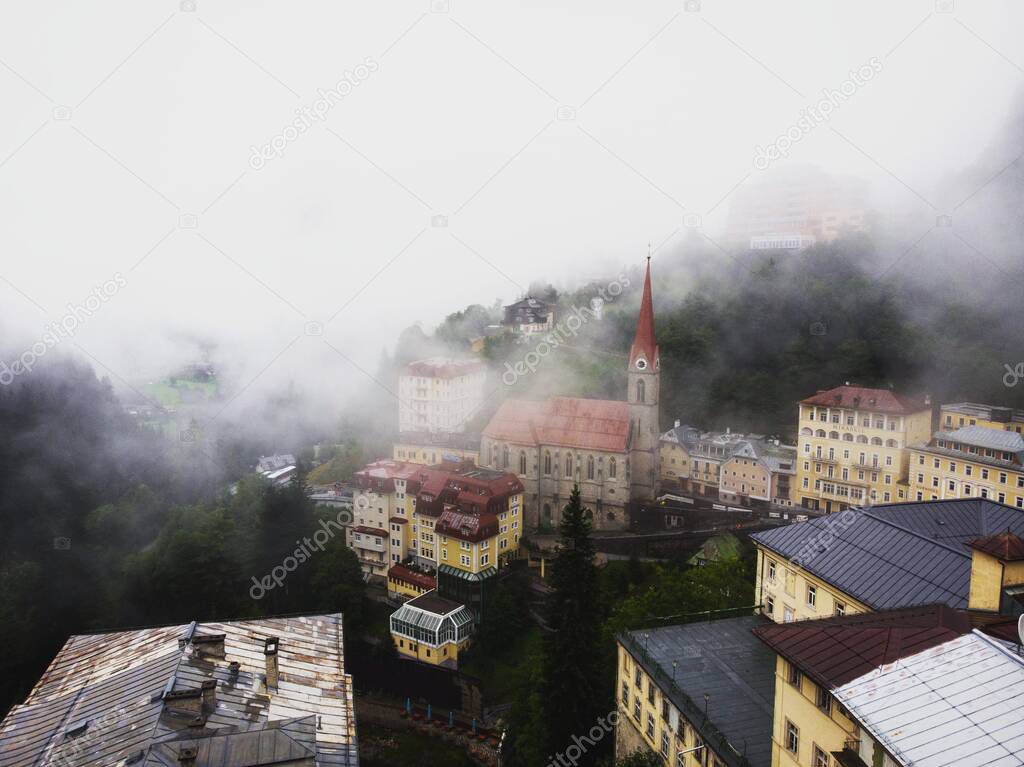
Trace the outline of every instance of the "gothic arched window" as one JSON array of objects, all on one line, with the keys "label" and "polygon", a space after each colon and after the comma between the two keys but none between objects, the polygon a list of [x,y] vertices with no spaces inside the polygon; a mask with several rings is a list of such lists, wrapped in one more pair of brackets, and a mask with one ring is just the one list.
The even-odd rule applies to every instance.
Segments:
[{"label": "gothic arched window", "polygon": [[520,451],[519,458],[519,474],[526,475],[527,460],[525,451]]},{"label": "gothic arched window", "polygon": [[645,402],[645,382],[642,380],[638,380],[636,384],[636,401],[641,403]]},{"label": "gothic arched window", "polygon": [[617,462],[616,458],[612,457],[609,464],[609,478],[616,478],[617,472]]},{"label": "gothic arched window", "polygon": [[565,464],[565,477],[572,477],[572,455],[566,455]]},{"label": "gothic arched window", "polygon": [[545,451],[544,458],[544,471],[545,475],[550,475],[552,470],[552,460],[550,451]]},{"label": "gothic arched window", "polygon": [[586,468],[587,480],[594,480],[594,468],[595,470],[594,460],[593,456],[588,456]]},{"label": "gothic arched window", "polygon": [[503,449],[503,456],[502,454],[503,462],[503,468],[508,468],[510,465],[510,448],[506,445]]}]

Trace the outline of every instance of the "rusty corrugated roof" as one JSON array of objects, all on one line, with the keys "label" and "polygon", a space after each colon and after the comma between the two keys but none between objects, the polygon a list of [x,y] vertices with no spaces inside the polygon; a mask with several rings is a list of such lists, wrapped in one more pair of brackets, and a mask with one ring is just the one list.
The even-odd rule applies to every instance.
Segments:
[{"label": "rusty corrugated roof", "polygon": [[[136,754],[136,764],[177,766],[177,750],[191,743],[205,756],[194,765],[221,765],[274,764],[287,757],[295,764],[305,764],[303,754],[312,749],[318,765],[358,765],[351,677],[345,673],[342,615],[328,615],[180,625],[70,637],[23,704],[14,707],[0,725],[0,763],[14,767],[113,765]],[[279,679],[276,688],[267,688],[264,642],[277,636]],[[282,731],[256,737],[252,733],[267,730]],[[256,752],[260,762],[248,760]]]}]

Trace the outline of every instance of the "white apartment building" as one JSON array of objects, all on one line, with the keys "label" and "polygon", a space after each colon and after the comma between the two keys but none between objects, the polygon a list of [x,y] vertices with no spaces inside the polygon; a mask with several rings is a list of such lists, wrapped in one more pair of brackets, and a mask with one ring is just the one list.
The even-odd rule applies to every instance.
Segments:
[{"label": "white apartment building", "polygon": [[467,424],[479,411],[483,403],[486,372],[485,367],[480,361],[435,357],[409,363],[399,377],[399,432],[460,432],[465,430]]}]

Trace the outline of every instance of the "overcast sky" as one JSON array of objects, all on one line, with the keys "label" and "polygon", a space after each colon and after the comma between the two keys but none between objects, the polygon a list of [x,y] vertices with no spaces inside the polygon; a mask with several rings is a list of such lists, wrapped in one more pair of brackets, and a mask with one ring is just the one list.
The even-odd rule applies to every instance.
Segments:
[{"label": "overcast sky", "polygon": [[[419,319],[427,328],[465,304],[512,300],[535,278],[566,284],[642,258],[650,241],[668,248],[691,214],[711,234],[722,224],[732,189],[759,180],[753,157],[859,69],[875,71],[794,144],[785,163],[811,163],[833,173],[862,175],[895,204],[952,206],[958,199],[933,199],[942,178],[970,165],[1003,130],[1024,82],[1024,6],[1018,2],[952,0],[692,2],[324,2],[5,2],[0,33],[0,320],[8,356],[118,273],[122,283],[61,348],[90,357],[100,373],[134,382],[194,353],[195,339],[215,339],[253,389],[297,368],[339,393],[369,369],[402,328]],[[341,83],[344,94],[325,107],[319,94]],[[311,125],[301,133],[284,131],[297,118]],[[323,335],[306,335],[307,323],[324,323]]]}]

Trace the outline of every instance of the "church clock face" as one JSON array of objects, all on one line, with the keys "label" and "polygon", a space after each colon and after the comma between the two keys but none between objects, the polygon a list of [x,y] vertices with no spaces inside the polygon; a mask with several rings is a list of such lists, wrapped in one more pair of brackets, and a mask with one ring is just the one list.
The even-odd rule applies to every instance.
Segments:
[{"label": "church clock face", "polygon": [[647,366],[646,360],[642,359],[638,359],[636,363],[637,369],[641,370],[645,370]]}]

